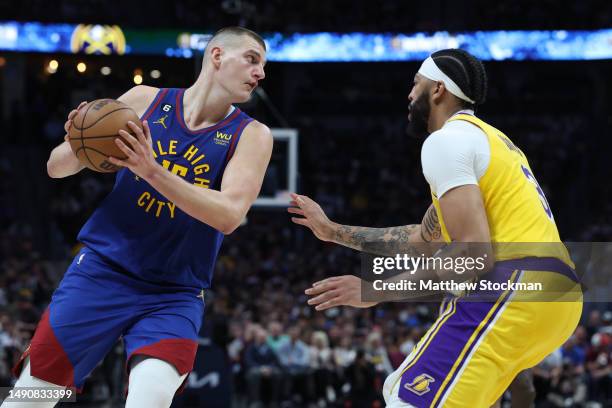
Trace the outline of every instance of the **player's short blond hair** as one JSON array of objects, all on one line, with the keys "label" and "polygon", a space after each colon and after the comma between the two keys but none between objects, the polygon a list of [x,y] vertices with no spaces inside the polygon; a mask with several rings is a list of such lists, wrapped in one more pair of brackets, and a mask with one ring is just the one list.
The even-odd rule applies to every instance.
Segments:
[{"label": "player's short blond hair", "polygon": [[212,36],[207,45],[206,50],[207,50],[212,46],[219,46],[217,45],[230,46],[237,45],[240,39],[246,36],[253,39],[267,52],[267,48],[265,42],[261,36],[253,31],[243,27],[233,26],[229,27],[223,28],[218,31]]}]

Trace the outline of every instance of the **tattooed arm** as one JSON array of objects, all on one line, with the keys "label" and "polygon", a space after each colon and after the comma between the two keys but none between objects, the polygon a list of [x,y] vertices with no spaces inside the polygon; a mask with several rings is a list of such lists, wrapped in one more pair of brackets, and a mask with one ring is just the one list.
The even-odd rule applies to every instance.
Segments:
[{"label": "tattooed arm", "polygon": [[[330,241],[357,250],[383,255],[394,255],[399,253],[410,254],[417,256],[422,254],[430,255],[442,245],[442,238],[441,229],[436,211],[433,205],[430,206],[421,223],[409,225],[384,228],[374,228],[342,225],[332,222],[325,214],[319,205],[307,196],[293,194],[292,206],[287,211],[291,213],[302,216],[304,218],[292,217],[293,222],[310,228],[316,237],[324,241]],[[440,243],[440,245],[432,245],[432,243]]]},{"label": "tattooed arm", "polygon": [[[417,290],[388,290],[380,291],[374,290],[372,284],[353,275],[335,276],[315,283],[304,292],[311,297],[307,304],[315,306],[318,311],[342,305],[357,307],[370,307],[381,301],[398,301],[418,298],[448,291],[443,287],[420,290],[419,283],[424,281],[441,282],[455,281],[460,282],[473,281],[481,277],[493,268],[495,259],[490,240],[490,236],[486,213],[478,185],[465,185],[451,189],[440,198],[440,207],[445,219],[448,233],[453,243],[436,252],[434,257],[440,259],[461,258],[463,263],[468,258],[475,260],[480,257],[480,267],[477,261],[468,268],[467,264],[460,270],[451,263],[450,267],[441,264],[431,267],[422,265],[411,270],[404,271],[381,282],[388,284],[396,284],[402,282],[409,282],[414,284]],[[353,244],[367,248],[367,228],[359,230],[361,234],[358,238],[354,238],[352,227],[348,227],[347,234]],[[433,225],[440,225],[434,221],[431,206],[421,225],[425,232]],[[418,242],[413,231],[407,239],[408,243],[413,239]],[[418,237],[423,240],[429,239],[427,234]],[[303,223],[311,228],[311,224]],[[418,246],[417,242],[411,246]]]},{"label": "tattooed arm", "polygon": [[442,245],[431,245],[433,243],[442,241],[441,230],[435,208],[432,204],[423,218],[421,224],[415,224],[384,228],[372,228],[334,224],[332,241],[339,244],[361,251],[382,255],[392,256],[399,253],[418,256],[422,254],[430,255]]}]

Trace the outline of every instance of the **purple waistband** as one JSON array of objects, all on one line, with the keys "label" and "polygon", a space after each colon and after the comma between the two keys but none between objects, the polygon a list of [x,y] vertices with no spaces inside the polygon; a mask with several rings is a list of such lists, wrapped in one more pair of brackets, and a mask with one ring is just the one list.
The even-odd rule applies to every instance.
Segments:
[{"label": "purple waistband", "polygon": [[515,259],[495,262],[495,267],[507,268],[514,270],[524,270],[547,271],[560,273],[578,284],[579,280],[575,270],[557,258],[549,257],[526,257],[528,258]]}]

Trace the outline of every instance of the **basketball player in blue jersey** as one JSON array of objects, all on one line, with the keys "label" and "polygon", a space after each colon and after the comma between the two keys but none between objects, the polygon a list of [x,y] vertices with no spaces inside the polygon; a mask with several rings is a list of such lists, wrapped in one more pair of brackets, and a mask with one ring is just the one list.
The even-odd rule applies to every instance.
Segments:
[{"label": "basketball player in blue jersey", "polygon": [[[269,129],[232,105],[246,101],[265,75],[266,47],[260,36],[245,28],[231,27],[216,32],[207,46],[200,75],[192,86],[186,89],[159,89],[146,86],[135,86],[119,98],[136,111],[143,121],[143,129],[130,122],[133,135],[123,132],[126,143],[116,142],[127,156],[126,160],[108,159],[121,168],[112,191],[95,211],[79,233],[78,240],[84,244],[67,271],[42,318],[31,342],[15,370],[19,377],[15,387],[41,387],[56,386],[81,388],[87,376],[121,337],[124,341],[129,375],[127,408],[167,408],[193,366],[204,309],[204,291],[210,287],[215,261],[224,236],[237,228],[258,195],[272,151],[272,137]],[[83,168],[66,142],[52,150],[48,165],[49,176],[56,178],[70,176]],[[15,402],[5,405],[12,408],[53,407],[57,401],[33,403]],[[65,127],[75,115],[73,110]]]},{"label": "basketball player in blue jersey", "polygon": [[[461,295],[449,294],[442,303],[439,317],[396,371],[385,380],[383,394],[388,407],[491,407],[518,375],[527,394],[532,391],[521,372],[535,365],[564,343],[574,330],[581,316],[582,296],[569,254],[560,240],[552,212],[523,152],[504,134],[475,116],[475,108],[486,99],[487,79],[483,64],[469,53],[455,49],[436,51],[424,61],[415,77],[409,97],[409,120],[414,132],[426,135],[421,154],[423,173],[431,188],[432,203],[420,224],[386,228],[371,228],[340,225],[329,220],[318,204],[305,196],[293,195],[292,220],[311,229],[319,239],[334,242],[357,250],[390,256],[405,254],[412,256],[453,256],[456,245],[443,247],[443,243],[479,243],[488,260],[478,276],[493,282],[541,282],[544,289],[536,299],[520,301],[518,292],[510,289],[491,292],[484,301],[477,291]],[[336,306],[371,307],[377,303],[362,301],[362,287],[368,284],[355,276],[346,275],[317,282],[305,292],[313,297],[307,302],[321,311]],[[415,283],[435,279],[462,279],[461,275],[438,270],[417,270],[397,276]],[[385,298],[398,300],[423,295],[416,291],[386,293]],[[546,289],[562,288],[560,297],[546,298]]]}]

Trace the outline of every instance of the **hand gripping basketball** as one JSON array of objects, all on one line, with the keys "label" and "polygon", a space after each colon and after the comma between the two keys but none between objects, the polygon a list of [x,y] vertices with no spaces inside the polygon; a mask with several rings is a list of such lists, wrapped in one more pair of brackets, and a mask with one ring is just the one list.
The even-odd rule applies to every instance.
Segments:
[{"label": "hand gripping basketball", "polygon": [[160,166],[156,161],[153,154],[151,134],[148,121],[144,120],[142,129],[132,121],[128,121],[128,126],[133,133],[133,135],[122,129],[118,131],[122,139],[115,139],[115,143],[127,158],[123,160],[113,157],[108,157],[109,162],[117,166],[126,167],[130,169],[133,173],[146,180],[150,178]]},{"label": "hand gripping basketball", "polygon": [[109,155],[121,159],[128,159],[115,143],[115,139],[124,138],[119,132],[120,129],[132,131],[127,125],[128,120],[140,124],[138,116],[134,110],[123,102],[111,99],[99,99],[85,105],[81,104],[76,112],[71,112],[65,125],[68,133],[68,140],[73,151],[83,165],[95,171],[102,172],[115,172],[120,168],[108,160]]},{"label": "hand gripping basketball", "polygon": [[72,126],[73,120],[82,107],[86,106],[88,102],[84,101],[82,102],[81,102],[77,108],[72,110],[68,115],[67,121],[65,122],[64,127],[66,133],[64,137],[65,141],[69,142],[69,134],[71,126]]}]

